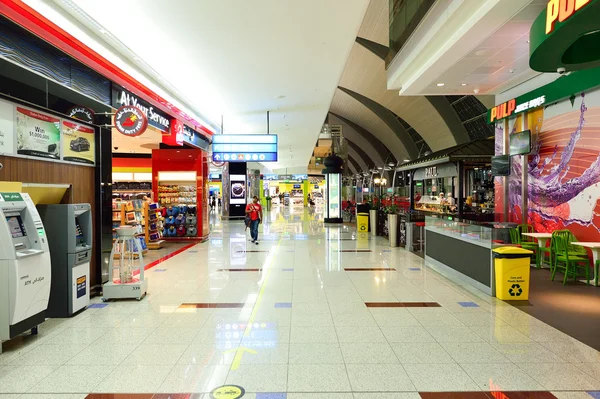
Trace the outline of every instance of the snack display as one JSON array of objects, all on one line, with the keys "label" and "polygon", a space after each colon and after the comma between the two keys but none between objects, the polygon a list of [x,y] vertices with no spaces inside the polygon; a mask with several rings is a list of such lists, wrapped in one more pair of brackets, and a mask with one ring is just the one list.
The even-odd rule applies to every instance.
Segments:
[{"label": "snack display", "polygon": [[184,204],[196,204],[196,185],[159,185],[158,192],[158,200],[160,205],[164,206]]}]

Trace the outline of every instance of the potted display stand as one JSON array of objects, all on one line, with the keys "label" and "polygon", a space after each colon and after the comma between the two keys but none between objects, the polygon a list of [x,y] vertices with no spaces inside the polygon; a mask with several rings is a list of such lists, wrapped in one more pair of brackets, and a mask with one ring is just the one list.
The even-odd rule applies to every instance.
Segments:
[{"label": "potted display stand", "polygon": [[391,205],[387,208],[388,232],[389,241],[390,247],[398,247],[398,224],[399,222],[398,207],[395,203],[395,197],[392,197],[391,201]]}]

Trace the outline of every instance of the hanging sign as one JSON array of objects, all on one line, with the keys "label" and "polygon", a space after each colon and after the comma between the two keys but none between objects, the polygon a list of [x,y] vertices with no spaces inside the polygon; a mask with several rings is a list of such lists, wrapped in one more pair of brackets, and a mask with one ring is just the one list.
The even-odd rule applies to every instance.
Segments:
[{"label": "hanging sign", "polygon": [[116,111],[114,118],[114,124],[117,131],[126,136],[132,137],[139,136],[144,133],[148,125],[148,120],[143,112],[138,107],[132,106],[123,106]]},{"label": "hanging sign", "polygon": [[94,124],[94,118],[95,114],[92,110],[86,107],[82,106],[74,106],[67,111],[67,115],[72,118],[77,119],[90,124]]},{"label": "hanging sign", "polygon": [[207,139],[187,126],[183,125],[183,142],[189,145],[200,149],[208,152],[210,143]]},{"label": "hanging sign", "polygon": [[90,127],[74,122],[63,120],[62,123],[62,132],[63,136],[62,143],[63,147],[62,156],[63,160],[68,161],[95,165],[95,132],[94,128]]},{"label": "hanging sign", "polygon": [[131,93],[122,88],[119,88],[114,85],[112,103],[113,101],[113,107],[118,108],[124,106],[133,106],[138,108],[143,112],[147,119],[149,125],[161,130],[165,134],[169,134],[170,131],[171,117],[161,111],[156,109],[146,101],[140,99]]},{"label": "hanging sign", "polygon": [[60,119],[47,114],[19,107],[17,107],[16,117],[17,123],[16,133],[17,145],[17,154],[43,158],[56,159],[60,159]]}]

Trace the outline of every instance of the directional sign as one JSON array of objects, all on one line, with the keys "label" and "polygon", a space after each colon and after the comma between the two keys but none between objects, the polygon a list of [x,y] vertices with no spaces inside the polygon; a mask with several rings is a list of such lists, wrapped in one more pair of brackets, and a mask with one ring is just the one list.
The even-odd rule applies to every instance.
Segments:
[{"label": "directional sign", "polygon": [[278,159],[278,136],[273,134],[261,135],[236,135],[222,134],[213,136],[212,150],[213,156],[213,161],[236,162],[276,162]]}]

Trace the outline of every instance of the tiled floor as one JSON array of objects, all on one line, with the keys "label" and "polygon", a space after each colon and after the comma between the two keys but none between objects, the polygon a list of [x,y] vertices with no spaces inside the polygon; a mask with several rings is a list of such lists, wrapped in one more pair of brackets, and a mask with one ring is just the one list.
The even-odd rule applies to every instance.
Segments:
[{"label": "tiled floor", "polygon": [[541,398],[578,399],[600,397],[600,353],[514,307],[472,289],[456,284],[426,268],[421,257],[396,248],[390,249],[383,239],[357,236],[349,225],[325,227],[316,214],[291,214],[274,209],[262,229],[260,246],[250,245],[241,222],[215,222],[211,239],[159,264],[160,273],[148,272],[150,294],[141,301],[110,302],[106,307],[91,308],[70,319],[53,319],[42,325],[38,337],[25,336],[4,344],[4,352],[0,357],[0,398],[47,399],[119,398],[208,399],[212,390],[225,384],[243,386],[246,399],[296,399]]}]

